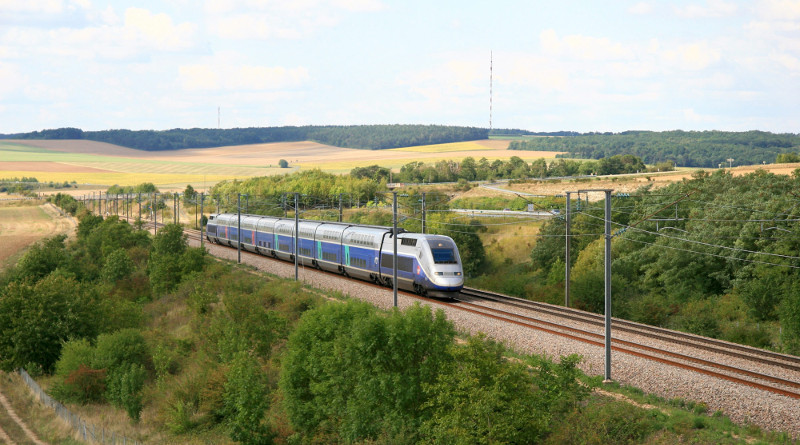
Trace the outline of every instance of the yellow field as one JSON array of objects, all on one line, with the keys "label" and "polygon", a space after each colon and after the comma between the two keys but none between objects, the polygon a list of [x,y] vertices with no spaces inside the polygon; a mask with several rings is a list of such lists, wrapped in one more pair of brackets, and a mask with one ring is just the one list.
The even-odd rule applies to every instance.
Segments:
[{"label": "yellow field", "polygon": [[0,178],[29,177],[35,177],[40,182],[75,182],[80,185],[86,184],[95,185],[114,185],[129,186],[149,182],[157,185],[174,184],[183,184],[183,188],[188,184],[194,184],[196,188],[204,183],[211,185],[223,180],[249,177],[245,175],[209,175],[138,173],[86,173],[52,172],[12,171],[0,170]]},{"label": "yellow field", "polygon": [[[338,174],[349,173],[353,168],[377,165],[397,171],[405,164],[420,161],[430,164],[445,160],[459,161],[468,156],[475,159],[504,160],[517,156],[529,162],[539,158],[553,159],[556,153],[508,150],[509,141],[495,140],[472,141],[384,150],[362,150],[334,147],[306,141],[167,151],[142,151],[99,142],[80,140],[27,140],[0,142],[0,178],[35,177],[41,182],[73,182],[105,186],[116,184],[129,185],[151,182],[160,188],[175,189],[191,184],[195,189],[204,189],[220,181],[288,173],[315,168]],[[291,168],[281,169],[276,166],[281,159],[287,160]]]},{"label": "yellow field", "polygon": [[16,262],[24,249],[35,242],[45,237],[68,232],[74,228],[74,223],[68,218],[60,216],[51,204],[42,205],[40,201],[7,201],[0,204],[0,243],[3,247],[0,251],[0,270]]},{"label": "yellow field", "polygon": [[440,144],[399,148],[386,151],[416,152],[429,153],[461,152],[464,151],[469,151],[486,150],[488,146],[472,141],[463,142]]}]

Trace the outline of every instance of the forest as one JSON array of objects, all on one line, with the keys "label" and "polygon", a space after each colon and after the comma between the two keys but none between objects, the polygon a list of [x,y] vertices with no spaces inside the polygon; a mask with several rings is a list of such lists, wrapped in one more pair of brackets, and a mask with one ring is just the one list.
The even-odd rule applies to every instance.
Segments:
[{"label": "forest", "polygon": [[27,133],[0,135],[0,139],[83,139],[109,143],[131,148],[150,151],[202,148],[264,143],[303,141],[311,141],[339,147],[374,150],[475,140],[488,139],[488,130],[479,128],[435,125],[352,125],[350,126],[297,126],[220,129],[206,129],[200,128],[160,130],[129,130],[121,129],[97,131],[86,131],[76,128],[49,129]]},{"label": "forest", "polygon": [[[451,160],[444,160],[431,163],[416,161],[403,165],[399,172],[391,174],[393,182],[408,183],[434,183],[447,182],[490,181],[498,179],[557,178],[580,176],[623,174],[674,170],[674,166],[669,160],[648,168],[638,157],[631,155],[615,155],[595,161],[586,161],[558,159],[549,163],[544,159],[537,159],[529,163],[514,155],[507,161],[498,159],[490,162],[484,157],[477,161],[470,156],[459,161]],[[378,181],[390,179],[390,169],[376,165],[364,167],[356,167],[350,171],[350,176],[357,178],[367,178]]]},{"label": "forest", "polygon": [[[788,176],[759,171],[743,176],[734,176],[722,169],[710,174],[700,171],[691,179],[652,191],[645,187],[630,196],[612,197],[612,290],[614,316],[793,354],[800,354],[800,203],[796,191],[800,185],[800,169]],[[573,200],[570,251],[572,305],[582,309],[602,313],[604,290],[603,241],[603,202],[587,203]],[[531,263],[508,275],[517,278],[496,283],[509,292],[562,304],[565,269],[564,216],[546,222],[531,253]]]},{"label": "forest", "polygon": [[[648,131],[628,131],[620,133],[593,133],[561,137],[535,137],[512,141],[509,150],[562,151],[567,153],[559,157],[594,159],[606,158],[614,155],[631,154],[640,158],[649,165],[670,161],[679,167],[711,167],[761,164],[774,162],[780,153],[800,152],[800,135],[792,134],[777,134],[760,131],[736,132],[712,131],[677,131],[660,132]],[[733,159],[729,165],[728,159]]]}]

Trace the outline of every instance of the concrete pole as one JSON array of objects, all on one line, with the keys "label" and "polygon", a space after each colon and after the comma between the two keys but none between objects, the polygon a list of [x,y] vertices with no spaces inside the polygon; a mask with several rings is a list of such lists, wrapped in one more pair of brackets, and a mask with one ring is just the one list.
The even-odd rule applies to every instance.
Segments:
[{"label": "concrete pole", "polygon": [[299,281],[299,257],[298,253],[299,239],[299,193],[295,193],[294,199],[295,203],[295,209],[294,250],[295,276],[295,281]]},{"label": "concrete pole", "polygon": [[393,192],[393,306],[398,308],[398,290],[397,267],[398,260],[397,255],[397,237],[398,233],[397,224],[397,192]]},{"label": "concrete pole", "polygon": [[200,214],[200,225],[201,237],[200,241],[202,250],[204,243],[204,228],[202,223],[203,211],[204,195],[202,192],[200,196],[201,197]]},{"label": "concrete pole", "polygon": [[611,314],[612,310],[611,299],[611,243],[612,239],[611,230],[611,190],[606,190],[605,193],[605,285],[605,374],[604,381],[611,381]]},{"label": "concrete pole", "polygon": [[238,263],[241,263],[241,238],[242,240],[241,233],[241,208],[240,204],[241,198],[240,192],[237,196],[237,216],[238,220],[237,237],[237,247]]},{"label": "concrete pole", "polygon": [[571,200],[570,198],[571,192],[566,192],[566,201],[565,220],[566,224],[565,235],[566,240],[565,255],[565,307],[570,307],[570,277],[571,267],[570,248],[571,236],[570,232],[571,216]]},{"label": "concrete pole", "polygon": [[424,234],[426,233],[426,193],[423,192],[422,195],[422,207],[421,205],[422,214],[421,233]]}]

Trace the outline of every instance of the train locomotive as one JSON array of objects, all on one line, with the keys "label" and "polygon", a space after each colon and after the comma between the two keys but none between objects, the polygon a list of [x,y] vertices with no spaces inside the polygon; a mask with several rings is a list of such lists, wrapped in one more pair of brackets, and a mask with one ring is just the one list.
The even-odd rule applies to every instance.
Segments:
[{"label": "train locomotive", "polygon": [[[298,220],[299,237],[297,251],[299,264],[385,285],[391,287],[393,282],[393,228],[308,220]],[[412,233],[399,229],[397,235],[397,268],[398,288],[422,295],[443,298],[453,298],[463,288],[463,273],[461,260],[456,244],[447,236]],[[239,215],[235,213],[210,214],[207,223],[206,239],[211,242],[234,247],[241,241],[241,249],[288,261],[294,261],[295,250],[295,219],[241,214],[241,238],[239,234]]]}]

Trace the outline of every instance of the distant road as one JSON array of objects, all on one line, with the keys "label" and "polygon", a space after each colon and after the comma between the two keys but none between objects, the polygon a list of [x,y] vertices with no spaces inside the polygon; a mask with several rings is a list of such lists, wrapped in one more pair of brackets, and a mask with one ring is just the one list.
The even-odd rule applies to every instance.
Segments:
[{"label": "distant road", "polygon": [[[529,218],[539,218],[543,219],[547,218],[551,218],[555,216],[555,214],[547,211],[535,211],[531,212],[525,211],[499,210],[460,209],[451,209],[449,211],[455,213],[473,215],[471,216],[491,217],[506,217]],[[537,195],[529,195],[533,197]]]}]

